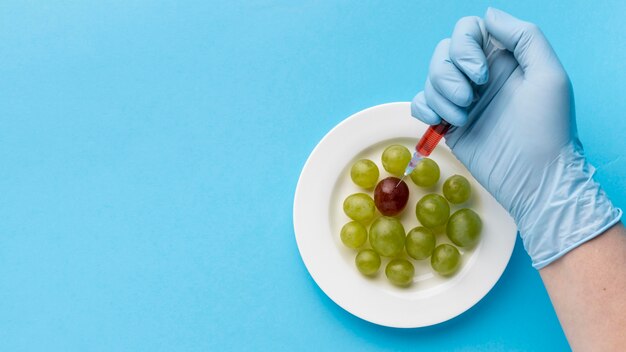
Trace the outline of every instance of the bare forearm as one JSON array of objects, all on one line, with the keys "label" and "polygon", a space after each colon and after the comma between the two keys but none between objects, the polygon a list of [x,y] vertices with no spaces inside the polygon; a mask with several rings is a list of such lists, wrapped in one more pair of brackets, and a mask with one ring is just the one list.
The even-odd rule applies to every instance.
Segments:
[{"label": "bare forearm", "polygon": [[571,346],[574,351],[624,351],[626,347],[626,230],[620,222],[596,238],[580,246],[555,262],[540,270],[541,275],[564,331]]}]

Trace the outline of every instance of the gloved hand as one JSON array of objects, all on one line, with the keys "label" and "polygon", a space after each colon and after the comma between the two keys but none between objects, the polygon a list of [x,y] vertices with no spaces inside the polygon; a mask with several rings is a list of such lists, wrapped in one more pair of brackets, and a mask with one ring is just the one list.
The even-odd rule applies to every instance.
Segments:
[{"label": "gloved hand", "polygon": [[[442,118],[455,126],[446,135],[446,142],[454,154],[513,217],[535,268],[540,269],[581,244],[600,234],[619,220],[622,212],[614,207],[600,186],[592,178],[595,169],[586,162],[577,134],[573,95],[568,76],[542,32],[533,24],[521,21],[504,12],[489,8],[484,19],[477,17],[465,17],[458,22],[450,39],[443,40],[435,49],[424,91],[417,94],[412,103],[412,115],[427,124],[438,124]],[[497,40],[507,49],[486,57],[489,35]]]}]

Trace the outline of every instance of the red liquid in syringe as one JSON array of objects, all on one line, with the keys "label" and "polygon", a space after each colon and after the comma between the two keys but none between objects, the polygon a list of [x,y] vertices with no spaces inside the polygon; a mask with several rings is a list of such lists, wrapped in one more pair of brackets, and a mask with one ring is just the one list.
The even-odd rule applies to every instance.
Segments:
[{"label": "red liquid in syringe", "polygon": [[416,146],[416,150],[420,155],[424,157],[428,157],[432,152],[435,148],[441,139],[447,132],[451,126],[448,122],[443,121],[439,124],[430,126],[424,134],[419,141]]}]

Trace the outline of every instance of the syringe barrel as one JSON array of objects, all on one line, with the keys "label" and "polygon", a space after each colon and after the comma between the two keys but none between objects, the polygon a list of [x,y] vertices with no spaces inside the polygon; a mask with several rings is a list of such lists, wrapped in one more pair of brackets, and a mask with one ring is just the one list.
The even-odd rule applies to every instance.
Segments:
[{"label": "syringe barrel", "polygon": [[416,146],[416,151],[424,157],[429,156],[435,148],[441,139],[447,132],[451,126],[450,124],[443,120],[440,124],[430,126],[424,134],[419,141]]}]

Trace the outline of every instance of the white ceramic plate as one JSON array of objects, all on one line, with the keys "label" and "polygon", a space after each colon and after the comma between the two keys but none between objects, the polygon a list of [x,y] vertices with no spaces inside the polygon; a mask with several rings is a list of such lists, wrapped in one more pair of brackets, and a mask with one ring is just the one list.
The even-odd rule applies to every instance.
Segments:
[{"label": "white ceramic plate", "polygon": [[[403,102],[379,105],[357,113],[333,128],[318,144],[309,157],[301,173],[295,194],[293,214],[294,228],[299,251],[308,270],[317,284],[335,303],[356,316],[376,324],[392,327],[410,328],[428,326],[448,320],[464,312],[478,302],[492,288],[503,272],[510,258],[516,238],[516,227],[511,217],[450,152],[443,140],[431,155],[441,168],[441,179],[433,189],[420,189],[409,180],[410,198],[401,220],[407,232],[412,228],[419,225],[415,215],[415,204],[424,194],[435,192],[441,193],[442,181],[454,174],[461,174],[471,182],[473,194],[469,203],[464,205],[476,211],[484,221],[480,241],[474,249],[462,252],[462,266],[453,277],[445,278],[433,273],[428,260],[413,261],[416,271],[413,283],[407,288],[395,287],[386,280],[384,268],[388,260],[384,258],[378,276],[372,279],[365,277],[358,272],[353,261],[357,252],[343,246],[339,237],[341,226],[351,220],[342,212],[342,201],[350,194],[363,191],[351,182],[349,171],[352,163],[361,158],[368,158],[378,164],[381,174],[381,179],[390,175],[382,168],[380,157],[385,147],[391,144],[402,144],[413,150],[415,143],[428,126],[410,116],[410,104]],[[437,234],[437,243],[449,242],[444,234]],[[452,212],[460,207],[452,206]]]}]

